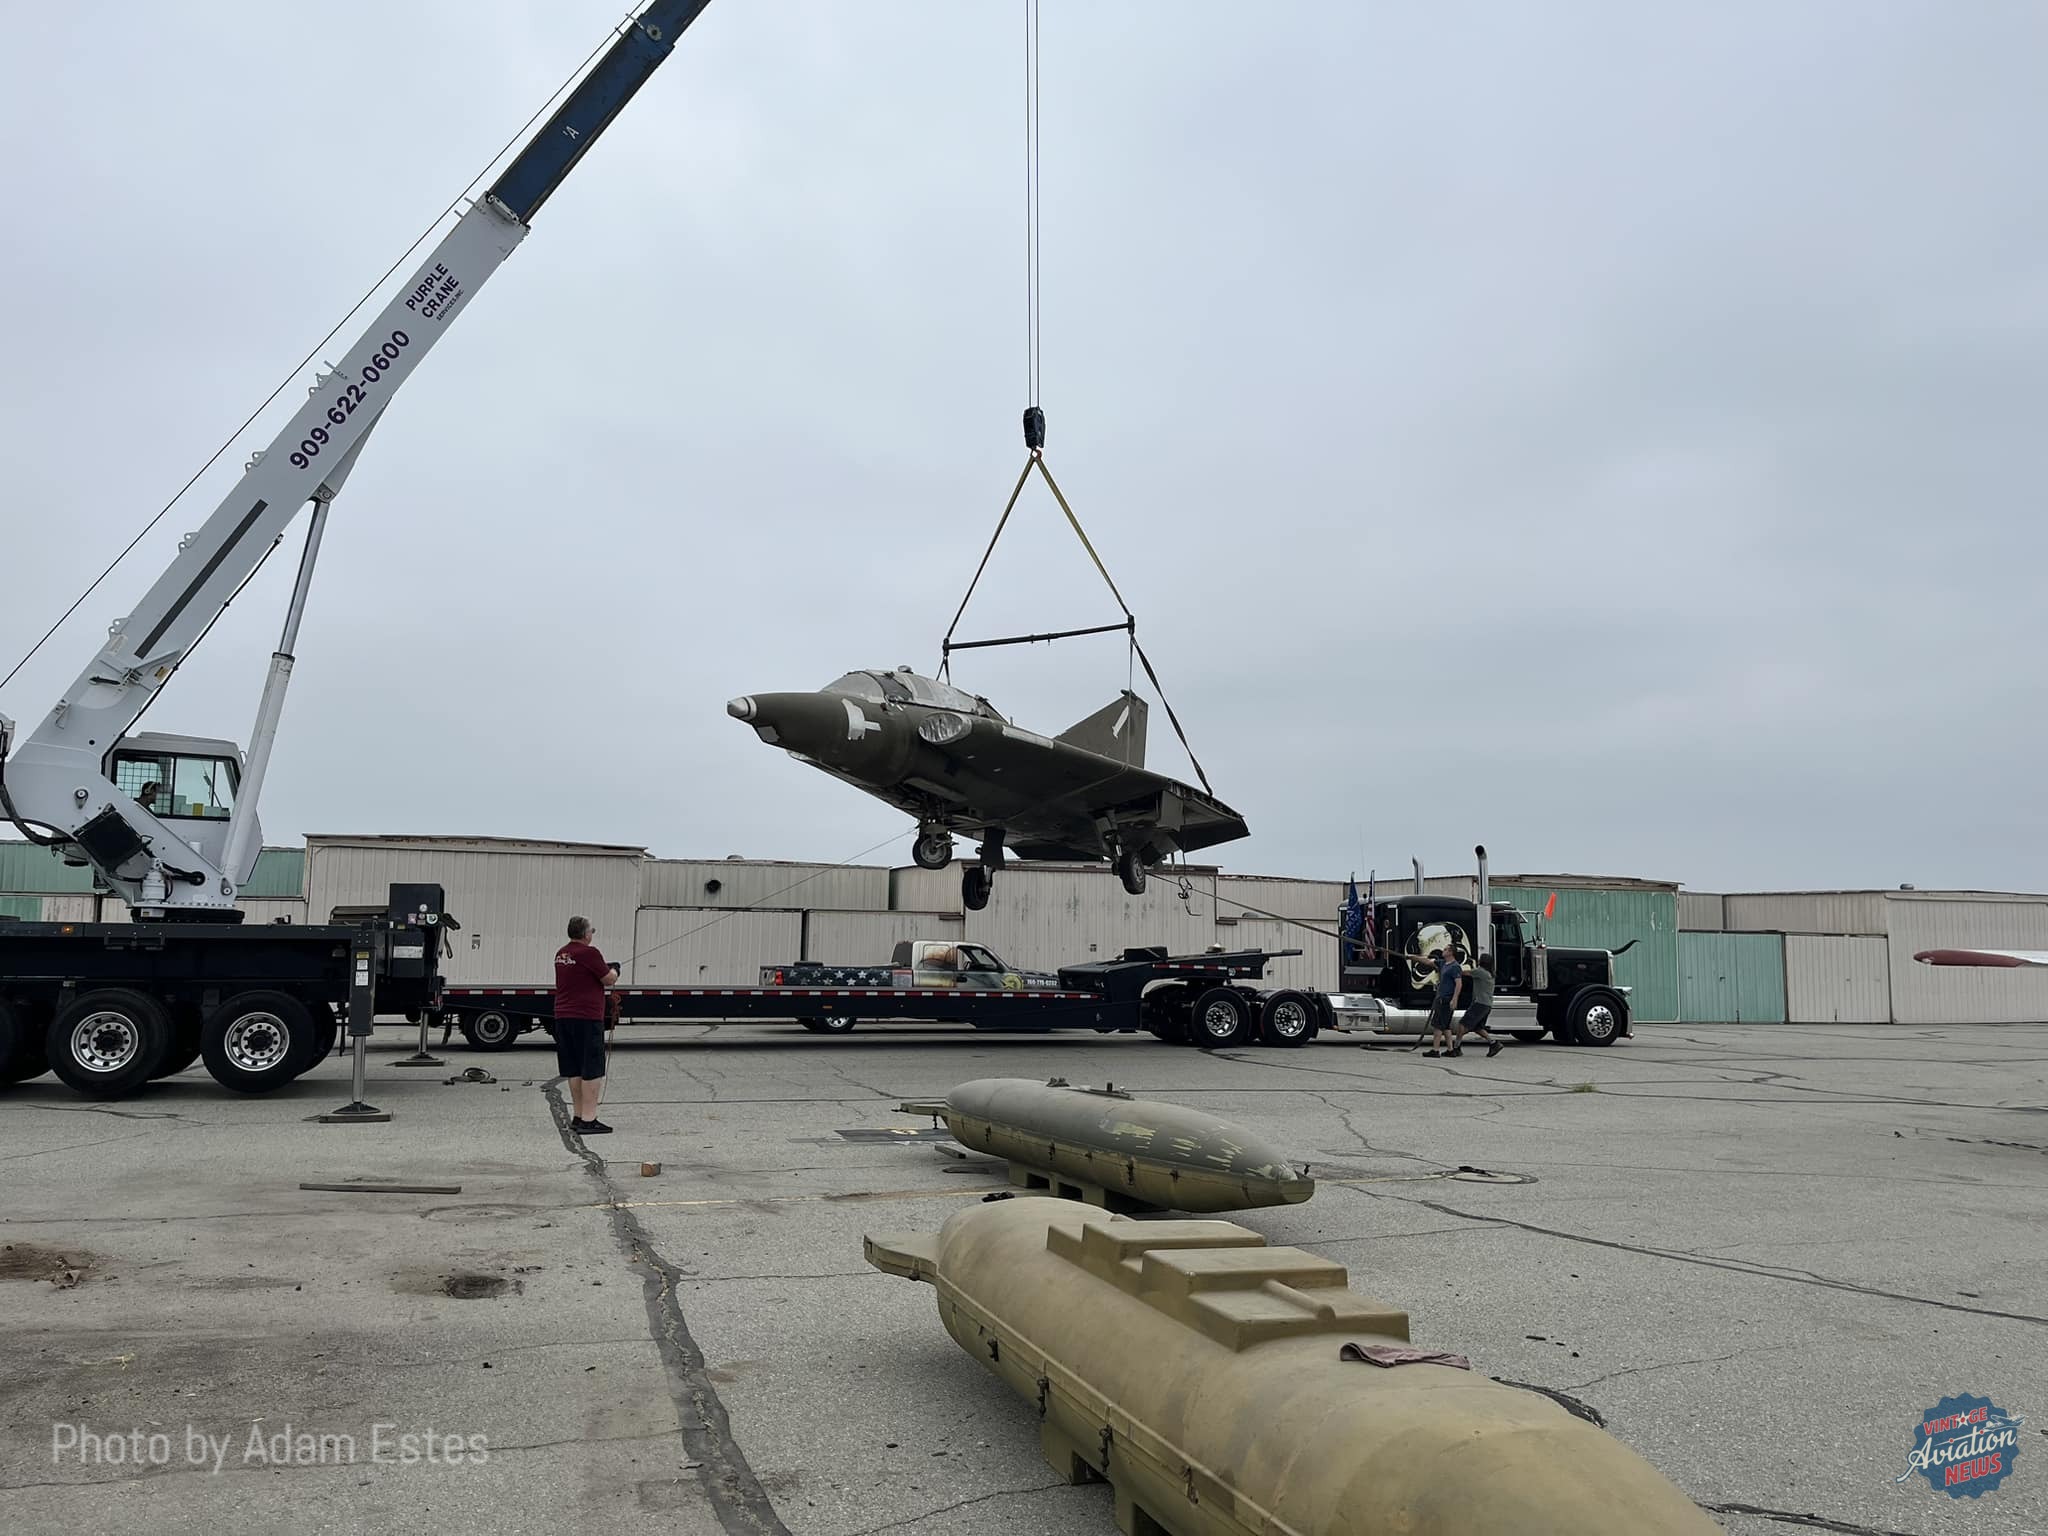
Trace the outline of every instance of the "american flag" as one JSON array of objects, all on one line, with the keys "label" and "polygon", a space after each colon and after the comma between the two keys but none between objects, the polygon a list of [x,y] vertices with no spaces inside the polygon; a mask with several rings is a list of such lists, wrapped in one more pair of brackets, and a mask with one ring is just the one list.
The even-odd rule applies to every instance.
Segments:
[{"label": "american flag", "polygon": [[[1354,874],[1348,882],[1340,927],[1346,959],[1371,958],[1377,950],[1370,894],[1366,902],[1361,903]],[[1369,876],[1369,892],[1375,882]]]}]

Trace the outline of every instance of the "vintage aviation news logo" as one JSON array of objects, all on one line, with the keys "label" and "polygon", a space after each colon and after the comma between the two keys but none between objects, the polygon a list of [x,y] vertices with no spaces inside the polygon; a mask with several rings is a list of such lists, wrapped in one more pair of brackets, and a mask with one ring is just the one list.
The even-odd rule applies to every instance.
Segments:
[{"label": "vintage aviation news logo", "polygon": [[1976,1497],[1996,1489],[2012,1471],[2020,1440],[2021,1417],[2007,1414],[1986,1398],[1965,1394],[1945,1397],[1921,1416],[1914,1429],[1914,1441],[1907,1468],[1894,1481],[1904,1483],[1917,1473],[1926,1477],[1931,1488],[1955,1498]]}]

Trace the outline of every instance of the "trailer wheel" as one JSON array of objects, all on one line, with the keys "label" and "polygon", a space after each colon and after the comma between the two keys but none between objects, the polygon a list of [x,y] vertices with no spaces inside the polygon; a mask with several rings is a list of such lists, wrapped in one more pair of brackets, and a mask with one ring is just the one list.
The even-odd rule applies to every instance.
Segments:
[{"label": "trailer wheel", "polygon": [[41,1075],[49,1070],[45,1039],[45,1031],[35,1005],[0,998],[0,1086],[26,1081]]},{"label": "trailer wheel", "polygon": [[821,1032],[829,1034],[850,1034],[855,1027],[856,1019],[846,1016],[829,1016],[818,1021]]},{"label": "trailer wheel", "polygon": [[253,989],[231,997],[208,1016],[202,1035],[202,1052],[208,1071],[221,1086],[236,1092],[252,1094],[267,1092],[289,1081],[311,1064],[307,1054],[316,1030],[311,1011],[301,1000],[287,993]]},{"label": "trailer wheel", "polygon": [[1305,994],[1294,990],[1282,990],[1265,999],[1261,1020],[1261,1035],[1268,1043],[1280,1046],[1297,1047],[1305,1043],[1316,1031],[1317,1022],[1315,1006]]},{"label": "trailer wheel", "polygon": [[520,1031],[507,1013],[493,1009],[474,1014],[460,1015],[458,1026],[469,1046],[474,1049],[488,1051],[503,1051],[514,1046]]},{"label": "trailer wheel", "polygon": [[181,1002],[172,1005],[169,1011],[170,1039],[164,1055],[150,1076],[153,1081],[176,1075],[190,1068],[201,1056],[203,1019],[195,1004]]},{"label": "trailer wheel", "polygon": [[1626,1015],[1626,1006],[1619,996],[1604,987],[1585,987],[1571,999],[1565,1015],[1571,1035],[1582,1046],[1610,1046],[1619,1035]]},{"label": "trailer wheel", "polygon": [[170,1045],[170,1028],[161,1004],[146,994],[126,988],[108,988],[85,993],[58,1013],[49,1028],[45,1044],[50,1066],[69,1087],[92,1098],[106,1099],[122,1098],[143,1086]]},{"label": "trailer wheel", "polygon": [[1140,1019],[1146,1029],[1162,1042],[1173,1044],[1185,1044],[1190,1020],[1189,989],[1185,984],[1174,983],[1159,987],[1143,996],[1140,1005]]},{"label": "trailer wheel", "polygon": [[1202,993],[1195,1002],[1190,1037],[1193,1043],[1205,1049],[1234,1047],[1246,1043],[1253,1033],[1252,1012],[1237,989],[1227,986],[1215,986]]}]

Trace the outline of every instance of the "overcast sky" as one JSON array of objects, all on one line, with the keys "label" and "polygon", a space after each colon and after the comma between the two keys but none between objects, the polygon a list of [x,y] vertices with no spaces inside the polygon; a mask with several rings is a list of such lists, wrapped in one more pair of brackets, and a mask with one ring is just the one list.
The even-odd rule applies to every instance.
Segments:
[{"label": "overcast sky", "polygon": [[[1427,5],[1044,0],[1044,387],[1050,463],[1111,567],[1217,791],[1251,822],[1226,868],[1307,875],[1464,868],[1482,840],[1499,869],[1654,875],[1703,889],[1916,884],[2044,887],[2043,494],[2048,438],[2047,10],[2033,4]],[[1024,456],[1021,0],[715,1],[400,395],[336,505],[263,812],[269,842],[320,832],[481,833],[645,844],[660,854],[907,862],[909,828],[886,807],[764,746],[722,710],[732,694],[818,685],[855,666],[936,665],[939,641]],[[121,6],[97,12],[2,0],[0,475],[1,673],[607,33],[613,3]],[[1032,492],[998,553],[962,635],[1102,622],[1118,615],[1045,494]],[[304,523],[147,716],[149,727],[246,738]],[[0,700],[29,730],[282,420],[278,413],[230,452]],[[1127,663],[1117,637],[969,656],[955,673],[1022,723],[1056,731],[1115,695]],[[1156,709],[1153,765],[1188,773]]]}]

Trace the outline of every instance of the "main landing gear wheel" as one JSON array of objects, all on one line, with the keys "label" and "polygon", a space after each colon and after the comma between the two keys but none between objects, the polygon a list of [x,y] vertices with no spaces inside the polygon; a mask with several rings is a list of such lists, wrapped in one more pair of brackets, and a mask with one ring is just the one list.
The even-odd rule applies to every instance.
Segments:
[{"label": "main landing gear wheel", "polygon": [[1119,851],[1115,859],[1116,872],[1126,891],[1132,895],[1142,895],[1146,889],[1149,864],[1140,849],[1127,848]]},{"label": "main landing gear wheel", "polygon": [[927,870],[945,869],[953,860],[953,840],[950,834],[939,830],[922,832],[913,844],[913,860],[918,867]]},{"label": "main landing gear wheel", "polygon": [[966,867],[962,874],[962,898],[964,907],[968,910],[983,910],[988,904],[992,889],[992,876],[990,871],[982,865],[974,864]]}]

